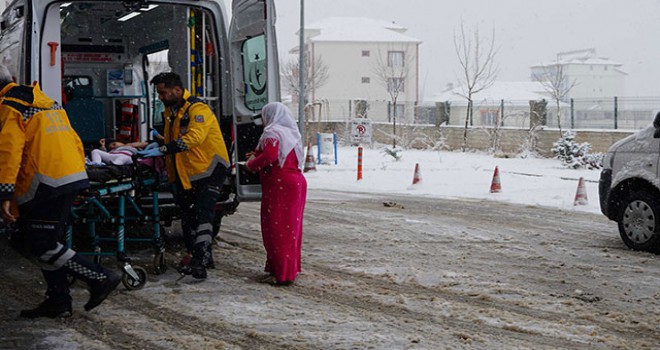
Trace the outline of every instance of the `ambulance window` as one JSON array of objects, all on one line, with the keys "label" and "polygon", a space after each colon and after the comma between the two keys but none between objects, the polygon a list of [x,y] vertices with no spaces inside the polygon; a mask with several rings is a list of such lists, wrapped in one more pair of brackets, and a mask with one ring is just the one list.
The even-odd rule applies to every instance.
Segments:
[{"label": "ambulance window", "polygon": [[261,35],[249,39],[244,42],[242,51],[244,78],[246,94],[245,97],[245,104],[247,108],[253,111],[259,110],[268,102],[267,91],[267,73],[265,36]]},{"label": "ambulance window", "polygon": [[[168,60],[169,54],[169,49],[165,49],[163,50],[147,54],[147,59],[148,63],[145,68],[146,69],[148,78],[151,79],[158,74],[164,72],[171,72],[172,68],[169,64]],[[162,134],[163,132],[164,123],[162,115],[165,107],[158,97],[157,92],[153,85],[149,83],[147,86],[150,104],[150,112],[152,116],[152,126]]]}]

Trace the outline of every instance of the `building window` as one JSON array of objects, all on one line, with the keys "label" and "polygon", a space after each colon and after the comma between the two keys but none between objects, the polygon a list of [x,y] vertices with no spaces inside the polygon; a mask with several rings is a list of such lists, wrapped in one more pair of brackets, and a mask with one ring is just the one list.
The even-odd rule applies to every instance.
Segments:
[{"label": "building window", "polygon": [[370,77],[362,77],[361,80],[362,83],[365,84],[369,84],[370,82]]},{"label": "building window", "polygon": [[405,86],[403,78],[389,78],[388,80],[388,84],[387,88],[389,93],[396,92],[404,92],[405,90]]},{"label": "building window", "polygon": [[362,50],[361,55],[363,57],[369,57],[370,55],[370,51],[368,50]]},{"label": "building window", "polygon": [[393,117],[402,118],[406,117],[405,116],[405,104],[403,103],[397,103],[394,109],[393,106],[391,102],[388,102],[388,122],[391,122],[393,119]]},{"label": "building window", "polygon": [[402,51],[388,51],[388,66],[393,67],[403,67],[404,65],[404,52]]},{"label": "building window", "polygon": [[399,103],[397,103],[395,108],[395,112],[396,112],[395,116],[400,117],[404,117],[405,115],[405,104]]},{"label": "building window", "polygon": [[499,110],[480,110],[480,113],[482,121],[482,125],[490,125],[494,126],[498,124],[499,118]]}]

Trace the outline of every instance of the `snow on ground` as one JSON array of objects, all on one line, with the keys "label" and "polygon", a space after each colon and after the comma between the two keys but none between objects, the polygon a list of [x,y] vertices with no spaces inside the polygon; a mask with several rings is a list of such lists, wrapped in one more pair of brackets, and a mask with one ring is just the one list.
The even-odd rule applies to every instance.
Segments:
[{"label": "snow on ground", "polygon": [[[306,172],[309,189],[326,189],[352,192],[406,194],[429,197],[482,199],[522,204],[546,206],[564,209],[600,213],[598,198],[598,182],[600,170],[578,169],[570,169],[562,166],[559,160],[539,158],[497,158],[491,155],[481,153],[417,150],[403,150],[398,161],[383,151],[384,146],[364,147],[362,164],[363,170],[362,180],[357,181],[357,165],[358,147],[338,147],[336,166],[332,155],[321,155],[323,163],[328,160],[329,164],[316,164],[317,172]],[[579,177],[583,177],[589,204],[574,206]],[[495,167],[498,168],[501,189],[501,193],[490,193]],[[413,186],[416,164],[418,164],[422,181]],[[316,150],[313,149],[317,163]]]},{"label": "snow on ground", "polygon": [[[236,213],[223,220],[220,239],[214,247],[215,266],[204,283],[183,279],[172,269],[160,275],[150,275],[144,290],[118,291],[99,308],[89,313],[81,311],[87,292],[74,288],[74,317],[65,321],[17,319],[18,309],[39,302],[44,284],[35,267],[0,244],[0,278],[8,282],[0,288],[0,334],[13,334],[0,339],[0,348],[105,349],[500,349],[656,349],[660,336],[660,301],[657,255],[628,250],[618,236],[616,225],[599,213],[597,190],[598,170],[569,170],[553,159],[504,159],[485,154],[441,151],[404,150],[399,162],[381,151],[382,147],[364,148],[362,180],[357,181],[357,148],[344,146],[338,148],[338,164],[316,164],[317,171],[305,173],[309,187],[305,216],[302,272],[293,287],[279,288],[259,283],[265,258],[259,224],[260,203],[242,202]],[[178,226],[166,227],[168,261],[175,264],[183,252]],[[585,178],[589,205],[573,206],[579,177]],[[499,169],[502,193],[489,193],[495,167]],[[150,268],[152,249],[135,257],[134,263]],[[416,163],[420,165],[421,184],[412,185]]]}]

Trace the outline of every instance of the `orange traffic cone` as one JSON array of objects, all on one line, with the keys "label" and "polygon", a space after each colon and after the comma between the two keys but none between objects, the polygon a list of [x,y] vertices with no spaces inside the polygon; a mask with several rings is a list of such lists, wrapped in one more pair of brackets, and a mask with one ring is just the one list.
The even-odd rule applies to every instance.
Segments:
[{"label": "orange traffic cone", "polygon": [[418,163],[416,163],[414,173],[412,184],[413,185],[419,184],[422,180],[421,175],[420,168]]},{"label": "orange traffic cone", "polygon": [[316,171],[314,156],[313,155],[310,144],[308,144],[307,153],[305,160],[303,171],[303,172]]},{"label": "orange traffic cone", "polygon": [[574,206],[581,205],[588,205],[588,199],[583,177],[579,177],[578,185],[574,201]]},{"label": "orange traffic cone", "polygon": [[491,184],[490,191],[492,193],[500,193],[501,191],[501,185],[500,180],[498,167],[496,165],[494,172]]}]

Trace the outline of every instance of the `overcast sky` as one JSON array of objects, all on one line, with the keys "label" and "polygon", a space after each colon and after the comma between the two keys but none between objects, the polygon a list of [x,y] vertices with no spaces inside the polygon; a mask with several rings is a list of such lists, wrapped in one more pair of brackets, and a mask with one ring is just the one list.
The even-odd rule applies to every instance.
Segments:
[{"label": "overcast sky", "polygon": [[[626,96],[660,96],[660,45],[655,35],[660,35],[660,0],[556,0],[546,1],[524,0],[470,0],[454,1],[418,0],[305,0],[305,20],[307,24],[331,16],[367,17],[395,22],[408,28],[407,34],[423,41],[420,47],[420,96],[430,96],[441,90],[450,82],[457,82],[459,68],[453,43],[454,32],[463,21],[469,30],[478,25],[481,32],[489,36],[494,28],[496,45],[499,49],[497,60],[500,70],[498,81],[528,81],[529,66],[542,62],[553,60],[558,52],[594,48],[598,55],[623,64],[622,70],[628,73],[626,81]],[[300,24],[300,0],[275,0],[278,15],[277,30],[279,47],[281,55],[299,43],[296,34]]]}]

